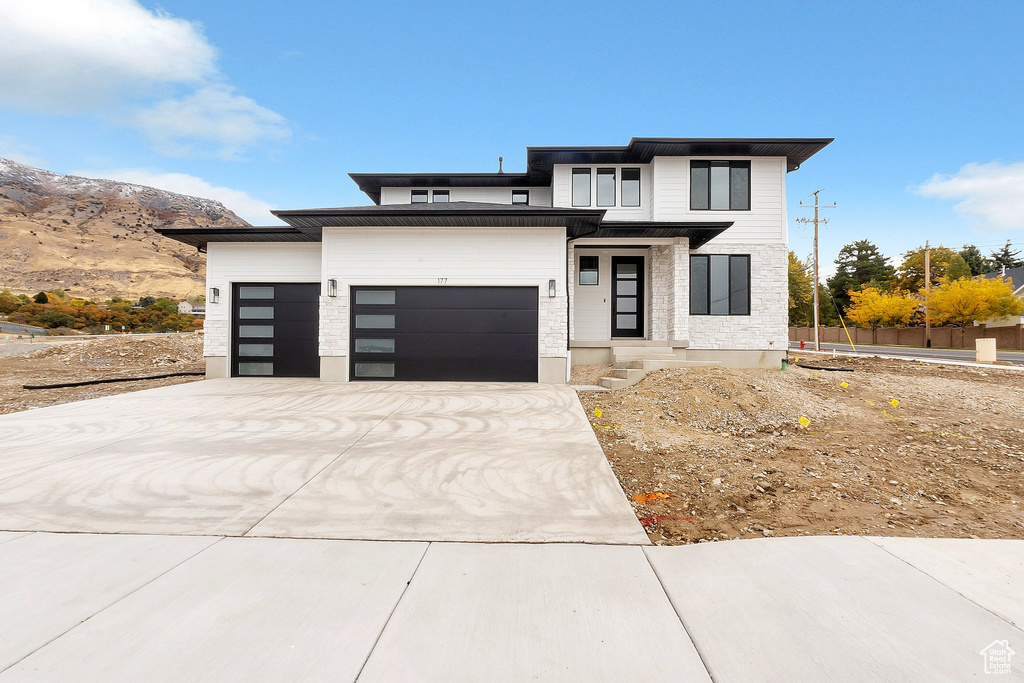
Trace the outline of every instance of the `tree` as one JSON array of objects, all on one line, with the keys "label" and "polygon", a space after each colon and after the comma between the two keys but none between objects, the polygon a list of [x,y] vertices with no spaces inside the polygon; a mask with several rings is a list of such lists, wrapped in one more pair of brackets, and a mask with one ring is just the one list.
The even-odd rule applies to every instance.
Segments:
[{"label": "tree", "polygon": [[945,280],[931,292],[929,307],[932,319],[938,324],[950,324],[958,326],[962,329],[973,323],[1019,315],[1024,311],[1024,302],[1014,294],[1012,285],[1008,279],[998,278],[966,278],[958,280]]},{"label": "tree", "polygon": [[789,283],[789,326],[808,326],[813,325],[813,285],[808,264],[800,260],[793,251],[789,251],[788,279]]},{"label": "tree", "polygon": [[55,310],[49,310],[41,313],[34,318],[36,322],[46,327],[50,328],[65,327],[70,328],[75,326],[76,321],[75,317],[67,313]]},{"label": "tree", "polygon": [[152,296],[146,296],[139,299],[138,304],[141,307],[146,308],[156,303],[157,299]]},{"label": "tree", "polygon": [[4,315],[8,315],[18,309],[22,304],[21,300],[8,289],[4,289],[0,294],[0,314]]},{"label": "tree", "polygon": [[993,261],[983,255],[976,245],[965,245],[959,253],[970,269],[971,276],[975,276],[993,271],[996,269]]},{"label": "tree", "polygon": [[837,271],[827,282],[830,291],[840,309],[844,314],[851,302],[848,292],[873,284],[877,286],[892,279],[895,271],[887,259],[870,240],[860,240],[843,246],[836,260]]},{"label": "tree", "polygon": [[[932,286],[936,286],[944,279],[954,281],[971,275],[970,267],[959,254],[948,248],[939,246],[931,249],[930,261],[931,279]],[[924,247],[904,253],[904,261],[899,267],[896,274],[895,287],[910,292],[916,292],[924,288]]]},{"label": "tree", "polygon": [[846,314],[848,319],[862,327],[869,327],[873,330],[883,326],[905,327],[919,308],[919,303],[909,293],[898,291],[884,292],[874,287],[866,287],[858,291],[851,291],[851,305]]},{"label": "tree", "polygon": [[47,304],[49,301],[47,294],[44,292],[40,291],[33,299],[35,303],[40,304]]},{"label": "tree", "polygon": [[1024,265],[1024,259],[1020,258],[1021,250],[1011,250],[1011,243],[1008,239],[1006,243],[1000,250],[991,252],[993,267],[990,272],[1000,269],[1004,267],[1008,269],[1019,267]]}]

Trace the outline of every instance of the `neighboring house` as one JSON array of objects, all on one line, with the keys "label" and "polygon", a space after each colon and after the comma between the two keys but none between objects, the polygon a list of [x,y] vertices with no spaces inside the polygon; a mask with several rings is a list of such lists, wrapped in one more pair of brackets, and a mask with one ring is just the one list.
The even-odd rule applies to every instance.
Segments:
[{"label": "neighboring house", "polygon": [[[1010,269],[1003,268],[1002,270],[990,273],[984,274],[983,277],[990,278],[1010,278],[1015,295],[1020,297],[1024,297],[1024,266]],[[1024,315],[1005,318],[989,320],[985,322],[987,327],[1003,327],[1014,326],[1020,324],[1024,324]]]},{"label": "neighboring house", "polygon": [[208,376],[318,376],[324,380],[457,380],[566,382],[572,364],[604,364],[625,358],[716,360],[735,366],[777,367],[787,348],[788,330],[786,177],[832,139],[733,139],[635,138],[621,147],[528,147],[525,173],[362,173],[349,175],[374,202],[369,206],[274,211],[287,226],[214,228],[158,228],[158,232],[208,253],[205,351]]},{"label": "neighboring house", "polygon": [[205,310],[204,306],[200,304],[196,304],[186,301],[182,301],[178,303],[178,314],[187,314],[199,316],[205,315]]}]

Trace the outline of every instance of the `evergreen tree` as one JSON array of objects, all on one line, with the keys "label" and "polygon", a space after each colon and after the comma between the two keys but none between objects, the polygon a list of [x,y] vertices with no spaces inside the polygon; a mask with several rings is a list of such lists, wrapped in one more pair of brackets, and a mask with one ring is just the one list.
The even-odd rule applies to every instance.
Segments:
[{"label": "evergreen tree", "polygon": [[837,271],[827,282],[828,288],[843,315],[850,304],[849,290],[858,290],[867,285],[874,284],[882,285],[893,278],[894,270],[888,260],[870,240],[859,240],[842,247],[836,260]]},{"label": "evergreen tree", "polygon": [[994,271],[996,269],[993,261],[983,255],[976,245],[965,245],[959,253],[970,269],[971,275],[974,276]]},{"label": "evergreen tree", "polygon": [[1022,266],[1024,263],[1020,256],[1022,251],[1011,249],[1011,243],[1008,239],[1006,243],[1000,250],[992,252],[992,260],[994,264],[993,271],[1000,270],[1004,267],[1008,269]]}]

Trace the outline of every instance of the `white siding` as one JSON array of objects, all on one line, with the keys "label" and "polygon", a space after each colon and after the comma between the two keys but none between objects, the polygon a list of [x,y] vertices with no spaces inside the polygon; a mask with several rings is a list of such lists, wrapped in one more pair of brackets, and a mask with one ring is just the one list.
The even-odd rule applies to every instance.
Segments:
[{"label": "white siding", "polygon": [[[512,190],[524,190],[529,191],[530,206],[551,206],[551,190],[547,187],[521,187],[517,188],[503,187],[466,187],[450,188],[439,187],[435,188],[415,188],[431,190],[449,190],[451,202],[480,202],[502,204],[511,204]],[[411,192],[413,188],[404,188],[382,187],[380,204],[411,204]]]},{"label": "white siding", "polygon": [[[344,311],[350,285],[371,285],[524,286],[537,287],[540,299],[540,357],[565,357],[567,345],[566,280],[566,244],[564,228],[411,228],[327,228],[323,230],[324,278],[336,278],[339,283],[339,294],[333,306]],[[333,330],[322,330],[321,355],[347,355],[347,329],[341,321]],[[556,280],[556,298],[548,297],[548,280]],[[337,316],[343,322],[344,313]]]},{"label": "white siding", "polygon": [[220,289],[220,303],[207,302],[204,343],[204,356],[229,356],[231,296],[232,282],[321,282],[321,244],[264,243],[210,243],[207,249],[207,295],[213,286]]},{"label": "white siding", "polygon": [[[564,207],[572,207],[571,194],[572,168],[591,168],[591,205],[585,208],[606,209],[605,220],[614,221],[640,220],[640,221],[652,220],[652,193],[653,179],[651,166],[642,164],[608,165],[571,165],[559,164],[553,166],[552,191],[553,206]],[[641,190],[640,195],[641,207],[621,207],[621,171],[622,167],[631,168],[641,168]],[[616,168],[616,207],[597,207],[597,168]]]},{"label": "white siding", "polygon": [[[751,160],[751,209],[747,211],[691,211],[689,204],[689,175],[690,157],[656,157],[653,161],[654,221],[733,221],[733,225],[714,241],[715,243],[760,242],[786,242],[785,176],[786,172],[786,161],[784,157],[714,157],[719,160]],[[706,159],[709,157],[691,157],[694,159]]]}]

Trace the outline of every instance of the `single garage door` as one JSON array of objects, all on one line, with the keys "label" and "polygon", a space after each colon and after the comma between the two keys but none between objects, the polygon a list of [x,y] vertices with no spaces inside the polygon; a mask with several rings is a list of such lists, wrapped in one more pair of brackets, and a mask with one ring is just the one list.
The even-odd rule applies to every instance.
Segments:
[{"label": "single garage door", "polygon": [[463,381],[513,381],[536,382],[538,375],[538,287],[352,287],[352,298],[350,375],[353,380],[440,380]]},{"label": "single garage door", "polygon": [[236,283],[233,288],[232,369],[232,376],[315,377],[319,375],[318,324],[318,308],[319,284],[273,283]]}]

